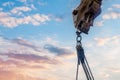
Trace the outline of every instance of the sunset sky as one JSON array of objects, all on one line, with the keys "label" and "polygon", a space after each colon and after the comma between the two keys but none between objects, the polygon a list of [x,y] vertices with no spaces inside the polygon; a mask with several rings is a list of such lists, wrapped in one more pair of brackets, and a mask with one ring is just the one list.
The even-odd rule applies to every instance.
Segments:
[{"label": "sunset sky", "polygon": [[[0,80],[75,80],[76,67],[76,63],[77,59],[75,45],[76,47],[76,40],[75,42],[76,37],[75,30],[73,23],[72,14],[73,9],[79,6],[80,0],[1,0],[0,3]],[[83,39],[82,42],[85,52],[87,58],[93,74],[96,80],[120,80],[120,0],[103,0],[102,5],[102,11],[101,15],[96,18],[94,22],[94,26],[90,28],[89,35],[82,34]],[[85,80],[85,76],[81,67],[78,75],[80,79]]]}]

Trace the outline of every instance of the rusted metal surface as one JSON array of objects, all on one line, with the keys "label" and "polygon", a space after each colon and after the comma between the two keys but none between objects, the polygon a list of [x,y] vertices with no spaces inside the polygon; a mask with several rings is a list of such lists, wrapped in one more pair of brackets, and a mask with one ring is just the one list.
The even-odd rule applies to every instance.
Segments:
[{"label": "rusted metal surface", "polygon": [[77,8],[73,11],[73,18],[75,27],[77,30],[86,34],[88,34],[88,32],[90,28],[90,26],[93,26],[94,19],[101,13],[101,4],[102,0],[81,0],[81,2]]}]

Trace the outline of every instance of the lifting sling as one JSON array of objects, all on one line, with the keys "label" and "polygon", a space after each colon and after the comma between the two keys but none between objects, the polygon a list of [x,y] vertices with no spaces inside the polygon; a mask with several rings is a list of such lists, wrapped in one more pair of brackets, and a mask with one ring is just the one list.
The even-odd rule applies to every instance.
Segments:
[{"label": "lifting sling", "polygon": [[83,50],[82,43],[81,42],[82,38],[80,34],[82,33],[77,31],[76,33],[77,35],[76,41],[77,41],[76,47],[78,60],[77,65],[76,78],[76,80],[78,80],[78,76],[79,66],[81,62],[81,65],[85,73],[87,80],[94,80],[94,78],[88,63],[86,57],[84,53],[84,48]]}]

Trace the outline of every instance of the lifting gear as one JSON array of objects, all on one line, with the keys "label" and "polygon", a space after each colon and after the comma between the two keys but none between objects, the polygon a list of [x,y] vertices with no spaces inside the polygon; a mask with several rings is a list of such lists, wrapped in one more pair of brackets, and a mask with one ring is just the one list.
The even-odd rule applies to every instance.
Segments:
[{"label": "lifting gear", "polygon": [[78,31],[76,32],[77,36],[76,40],[77,42],[76,47],[78,60],[77,65],[76,78],[76,80],[78,80],[78,76],[79,66],[81,62],[81,64],[83,69],[85,73],[87,80],[94,80],[94,78],[88,63],[86,57],[84,53],[84,49],[83,49],[81,41],[82,39],[81,33],[83,33]]},{"label": "lifting gear", "polygon": [[72,15],[73,13],[73,17],[74,25],[77,30],[76,35],[77,33],[77,37],[76,39],[77,43],[76,47],[78,60],[77,65],[76,80],[78,80],[78,76],[79,66],[81,62],[81,64],[83,69],[85,73],[87,80],[94,80],[94,78],[91,71],[85,55],[84,52],[84,50],[82,46],[81,39],[82,41],[81,33],[89,34],[88,33],[88,32],[90,28],[90,26],[93,26],[94,21],[97,16],[100,15],[101,11],[102,0],[81,0],[81,2],[75,10],[74,8]]},{"label": "lifting gear", "polygon": [[94,21],[96,17],[100,15],[101,11],[101,8],[102,0],[81,0],[81,2],[76,9],[72,10],[74,11],[72,12],[74,25],[76,29],[86,34],[88,34],[90,27],[91,26],[93,26]]}]

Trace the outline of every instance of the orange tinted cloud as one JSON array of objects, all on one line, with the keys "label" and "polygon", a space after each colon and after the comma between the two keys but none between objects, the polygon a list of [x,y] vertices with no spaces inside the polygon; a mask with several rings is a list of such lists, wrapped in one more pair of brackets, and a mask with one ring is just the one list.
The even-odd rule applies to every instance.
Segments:
[{"label": "orange tinted cloud", "polygon": [[9,71],[0,71],[0,80],[47,80],[45,79],[44,79],[32,77],[25,75],[20,74],[15,72]]}]

